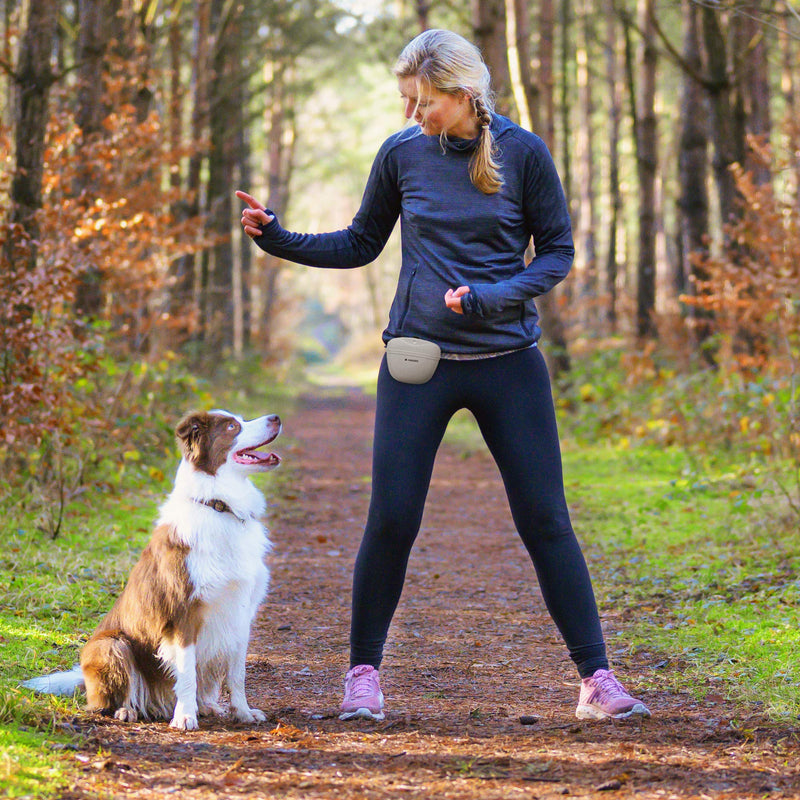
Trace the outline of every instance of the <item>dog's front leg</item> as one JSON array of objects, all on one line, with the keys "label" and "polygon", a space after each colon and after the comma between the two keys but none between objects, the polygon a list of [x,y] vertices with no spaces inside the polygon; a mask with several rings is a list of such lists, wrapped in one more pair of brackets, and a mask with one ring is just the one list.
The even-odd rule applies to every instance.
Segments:
[{"label": "dog's front leg", "polygon": [[199,726],[197,718],[198,709],[197,702],[196,649],[194,644],[184,645],[176,644],[174,649],[175,689],[176,702],[173,717],[170,723],[170,727],[185,730],[197,730]]},{"label": "dog's front leg", "polygon": [[229,655],[227,682],[230,695],[231,713],[235,720],[246,723],[263,722],[266,718],[264,713],[258,709],[249,707],[245,693],[246,654],[248,637],[245,637]]}]

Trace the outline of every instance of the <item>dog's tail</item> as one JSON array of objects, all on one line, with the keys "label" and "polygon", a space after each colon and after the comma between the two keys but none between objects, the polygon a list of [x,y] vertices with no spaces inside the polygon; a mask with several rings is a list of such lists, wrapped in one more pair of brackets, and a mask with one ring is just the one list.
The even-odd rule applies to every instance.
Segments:
[{"label": "dog's tail", "polygon": [[39,693],[70,696],[78,689],[85,690],[85,681],[80,666],[76,665],[71,671],[58,672],[48,675],[30,679],[20,684],[24,687]]}]

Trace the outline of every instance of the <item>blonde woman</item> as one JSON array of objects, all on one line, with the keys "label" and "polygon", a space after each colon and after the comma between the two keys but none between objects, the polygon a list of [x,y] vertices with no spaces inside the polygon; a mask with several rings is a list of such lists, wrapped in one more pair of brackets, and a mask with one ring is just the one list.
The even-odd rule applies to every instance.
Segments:
[{"label": "blonde woman", "polygon": [[[276,256],[313,267],[350,268],[370,263],[380,253],[397,221],[401,219],[402,259],[397,289],[383,337],[386,344],[402,336],[437,344],[442,356],[433,375],[425,384],[394,379],[384,358],[379,373],[373,456],[372,497],[353,578],[350,666],[340,718],[385,718],[379,671],[388,629],[402,592],[408,558],[419,528],[435,455],[449,420],[461,407],[471,410],[502,475],[515,524],[533,561],[546,605],[563,637],[582,680],[577,716],[584,718],[650,716],[645,704],[627,693],[610,670],[590,577],[570,520],[564,493],[560,450],[548,373],[537,343],[540,335],[535,299],[566,277],[574,255],[570,221],[562,188],[551,157],[541,139],[493,111],[489,74],[478,49],[456,33],[429,29],[407,44],[394,68],[407,118],[415,122],[389,138],[376,155],[359,210],[348,229],[316,235],[292,233],[282,229],[274,214],[245,192],[236,193],[246,203],[241,224],[259,247]],[[526,264],[523,256],[532,237],[537,255]]]}]

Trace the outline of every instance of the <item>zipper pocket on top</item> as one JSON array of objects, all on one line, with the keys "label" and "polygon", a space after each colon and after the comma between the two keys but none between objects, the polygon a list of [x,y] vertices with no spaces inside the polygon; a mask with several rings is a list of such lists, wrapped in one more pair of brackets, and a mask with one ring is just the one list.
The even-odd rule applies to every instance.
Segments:
[{"label": "zipper pocket on top", "polygon": [[409,310],[411,293],[417,272],[417,267],[415,266],[411,272],[405,294],[404,302],[404,306],[399,324],[399,334],[404,336],[403,331],[404,324]]}]

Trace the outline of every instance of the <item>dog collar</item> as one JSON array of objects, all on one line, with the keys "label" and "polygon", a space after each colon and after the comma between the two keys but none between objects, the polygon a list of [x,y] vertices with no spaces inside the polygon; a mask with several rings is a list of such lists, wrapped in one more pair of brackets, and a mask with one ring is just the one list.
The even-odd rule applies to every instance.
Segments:
[{"label": "dog collar", "polygon": [[203,500],[192,498],[193,501],[197,503],[208,507],[220,513],[229,513],[236,517],[243,524],[247,521],[238,515],[225,501],[218,499],[213,499]]}]

